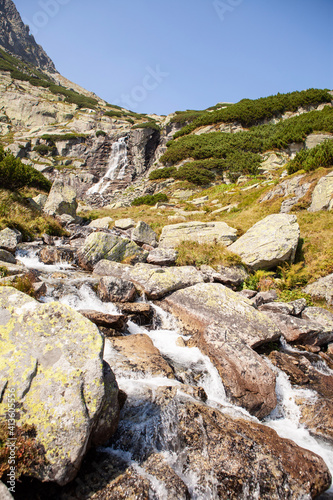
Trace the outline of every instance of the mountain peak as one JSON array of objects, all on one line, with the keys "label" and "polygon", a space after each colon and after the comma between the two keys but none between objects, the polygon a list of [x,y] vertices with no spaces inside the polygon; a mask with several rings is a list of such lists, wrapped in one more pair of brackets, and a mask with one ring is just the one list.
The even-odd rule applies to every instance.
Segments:
[{"label": "mountain peak", "polygon": [[29,34],[29,27],[24,24],[19,13],[16,8],[15,3],[11,0],[0,0],[0,47],[28,63],[32,64],[43,71],[47,71],[53,73],[57,71],[52,61],[41,46],[37,44],[32,34]]}]

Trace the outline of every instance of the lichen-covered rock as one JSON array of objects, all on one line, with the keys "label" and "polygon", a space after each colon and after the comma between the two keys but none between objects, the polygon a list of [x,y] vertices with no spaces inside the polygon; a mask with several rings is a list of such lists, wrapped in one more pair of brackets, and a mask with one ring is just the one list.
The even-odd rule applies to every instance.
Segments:
[{"label": "lichen-covered rock", "polygon": [[119,413],[117,384],[105,388],[102,359],[103,347],[103,339],[95,325],[69,307],[58,303],[40,304],[30,297],[10,287],[0,287],[0,377],[4,384],[1,388],[4,397],[0,405],[0,414],[4,416],[6,409],[6,392],[14,388],[16,392],[16,400],[20,407],[17,425],[30,424],[36,427],[37,440],[44,448],[46,461],[36,477],[44,481],[54,481],[61,485],[66,484],[74,478],[90,443],[94,441],[94,432],[99,429],[99,417],[108,414],[108,425],[102,425],[105,442],[114,432]]},{"label": "lichen-covered rock", "polygon": [[162,232],[159,243],[159,246],[165,248],[175,248],[183,241],[195,241],[199,243],[214,243],[216,242],[221,243],[227,246],[236,240],[237,234],[237,230],[228,226],[225,222],[190,222],[164,226]]},{"label": "lichen-covered rock", "polygon": [[132,231],[131,238],[134,242],[141,245],[146,244],[156,248],[157,245],[157,236],[155,232],[153,231],[149,225],[142,221],[140,221],[135,227]]},{"label": "lichen-covered rock", "polygon": [[233,267],[218,266],[214,269],[207,265],[201,265],[200,270],[206,278],[207,281],[220,283],[233,288],[237,288],[242,285],[249,275],[248,274],[243,267],[231,266]]},{"label": "lichen-covered rock", "polygon": [[33,198],[32,199],[38,207],[42,210],[43,210],[47,201],[48,197],[47,195],[40,194]]},{"label": "lichen-covered rock", "polygon": [[120,262],[125,259],[129,259],[136,262],[141,262],[146,260],[148,252],[142,249],[132,241],[126,238],[122,238],[113,234],[101,232],[94,232],[87,237],[83,245],[78,252],[78,260],[81,267],[87,270],[92,270],[94,265],[98,262],[103,259]]},{"label": "lichen-covered rock", "polygon": [[6,228],[1,231],[0,232],[0,248],[12,253],[16,253],[15,252],[19,243],[22,242],[22,235],[19,231],[15,229]]},{"label": "lichen-covered rock", "polygon": [[332,210],[333,206],[333,171],[326,176],[322,177],[318,182],[313,192],[311,204],[308,210],[311,212],[316,212],[322,210]]},{"label": "lichen-covered rock", "polygon": [[76,254],[75,256],[75,251],[72,247],[66,246],[61,247],[57,246],[57,247],[52,246],[52,247],[47,246],[41,249],[39,253],[39,260],[45,264],[50,265],[61,262],[73,263],[75,260]]},{"label": "lichen-covered rock", "polygon": [[281,214],[273,214],[258,222],[234,243],[228,249],[237,254],[242,258],[243,262],[253,269],[269,269],[285,262],[292,262],[294,261],[300,234],[299,226],[295,215]]},{"label": "lichen-covered rock", "polygon": [[162,301],[161,305],[176,316],[181,322],[187,333],[194,335],[192,342],[208,355],[216,366],[222,379],[228,394],[235,402],[259,417],[263,417],[271,412],[276,405],[275,384],[275,376],[263,359],[252,349],[270,341],[277,340],[281,333],[272,321],[267,320],[266,316],[253,308],[250,301],[221,284],[206,283],[197,285],[175,292]]},{"label": "lichen-covered rock", "polygon": [[[10,264],[15,264],[17,263],[16,259],[13,255],[13,254],[4,249],[0,249],[0,261],[5,262],[6,262]],[[1,262],[0,263],[1,266]]]},{"label": "lichen-covered rock", "polygon": [[56,180],[53,184],[50,192],[44,207],[44,212],[49,215],[56,216],[69,215],[74,218],[76,217],[76,210],[78,205],[76,199],[76,193],[74,189],[68,185],[67,185],[61,180]]},{"label": "lichen-covered rock", "polygon": [[287,197],[287,199],[282,202],[280,212],[283,213],[288,213],[299,200],[304,197],[307,192],[311,186],[311,183],[307,182],[303,182],[304,175],[298,175],[282,182],[277,186],[267,193],[261,202],[269,201],[275,197]]},{"label": "lichen-covered rock", "polygon": [[134,285],[130,281],[124,280],[120,278],[111,276],[105,276],[100,279],[97,291],[99,297],[102,301],[113,302],[134,302],[136,295],[136,289]]},{"label": "lichen-covered rock", "polygon": [[170,248],[163,248],[159,247],[149,252],[147,259],[148,263],[160,266],[171,266],[175,264],[177,259],[178,254],[174,249]]},{"label": "lichen-covered rock", "polygon": [[313,283],[309,284],[304,288],[304,292],[311,295],[314,298],[324,299],[329,305],[333,305],[333,273],[321,278]]}]

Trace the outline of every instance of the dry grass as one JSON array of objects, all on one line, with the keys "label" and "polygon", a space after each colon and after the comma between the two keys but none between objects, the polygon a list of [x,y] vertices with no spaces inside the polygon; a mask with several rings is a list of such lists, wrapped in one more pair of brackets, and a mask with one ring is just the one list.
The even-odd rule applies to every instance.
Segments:
[{"label": "dry grass", "polygon": [[234,265],[242,265],[242,261],[240,257],[227,249],[223,244],[219,243],[212,244],[210,243],[200,243],[193,241],[184,241],[177,248],[178,256],[176,264],[180,266],[189,265],[199,266],[204,264],[209,266],[223,265],[228,267]]}]

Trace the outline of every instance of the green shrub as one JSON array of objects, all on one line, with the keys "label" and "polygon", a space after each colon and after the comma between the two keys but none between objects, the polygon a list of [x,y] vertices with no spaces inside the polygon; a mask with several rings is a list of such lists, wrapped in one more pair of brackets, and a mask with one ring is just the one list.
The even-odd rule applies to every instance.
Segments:
[{"label": "green shrub", "polygon": [[96,133],[96,137],[100,137],[101,136],[105,137],[107,135],[106,132],[105,132],[102,130],[97,130]]},{"label": "green shrub", "polygon": [[111,110],[113,111],[106,111],[104,114],[104,116],[107,116],[113,118],[119,118],[123,116],[123,112],[121,111]]},{"label": "green shrub", "polygon": [[147,128],[154,129],[152,130],[160,131],[160,128],[158,124],[154,121],[150,120],[150,121],[142,123],[137,124],[132,127],[132,129]]},{"label": "green shrub", "polygon": [[215,179],[215,174],[207,169],[194,166],[190,163],[186,163],[178,169],[175,174],[174,178],[180,180],[186,180],[194,184],[203,186],[208,184]]},{"label": "green shrub", "polygon": [[151,195],[147,195],[139,197],[133,200],[132,205],[132,206],[147,205],[152,206],[159,202],[168,202],[168,198],[165,194],[161,193],[157,193],[159,194]]},{"label": "green shrub", "polygon": [[44,144],[39,144],[41,145],[37,145],[33,148],[33,152],[34,151],[43,156],[49,154],[52,149],[53,148],[49,148],[51,147]]},{"label": "green shrub", "polygon": [[68,133],[64,134],[44,134],[41,138],[44,140],[49,141],[53,143],[60,141],[66,141],[78,139],[86,139],[88,136],[84,134]]},{"label": "green shrub", "polygon": [[0,184],[2,188],[13,190],[19,189],[26,186],[29,187],[35,187],[47,191],[49,191],[51,187],[51,182],[47,179],[39,172],[32,167],[28,165],[23,164],[20,159],[16,158],[11,154],[6,153],[0,145]]},{"label": "green shrub", "polygon": [[308,150],[301,150],[295,157],[295,158],[288,163],[288,173],[289,175],[296,172],[301,169],[307,172],[314,170],[320,167],[328,167],[333,166],[333,140],[328,140],[316,146],[312,149]]},{"label": "green shrub", "polygon": [[149,174],[149,178],[150,180],[163,179],[170,178],[174,177],[174,176],[177,171],[176,167],[163,167],[165,168],[160,168],[153,171]]},{"label": "green shrub", "polygon": [[202,111],[192,110],[187,110],[185,111],[176,111],[176,115],[171,118],[170,123],[176,123],[180,125],[185,125],[193,121],[201,116],[206,112]]}]

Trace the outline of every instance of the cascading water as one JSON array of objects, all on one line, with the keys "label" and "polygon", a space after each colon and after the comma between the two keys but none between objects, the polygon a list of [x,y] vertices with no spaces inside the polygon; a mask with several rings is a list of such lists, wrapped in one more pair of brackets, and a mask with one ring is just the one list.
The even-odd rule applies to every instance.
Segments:
[{"label": "cascading water", "polygon": [[[192,470],[186,471],[186,450],[177,437],[177,418],[179,407],[177,402],[171,403],[164,409],[155,404],[162,390],[175,390],[186,398],[193,398],[193,394],[183,392],[188,386],[196,390],[203,389],[207,396],[205,404],[233,417],[259,422],[245,410],[232,404],[227,398],[222,381],[216,369],[208,357],[195,347],[185,347],[186,337],[181,335],[177,320],[157,306],[153,305],[157,318],[155,329],[147,329],[129,320],[128,325],[128,335],[146,334],[173,370],[174,378],[133,371],[117,366],[112,366],[119,386],[128,396],[122,412],[118,430],[110,446],[101,450],[122,461],[143,476],[149,478],[153,494],[151,498],[159,500],[169,497],[163,483],[146,473],[141,463],[153,452],[162,453],[164,460],[185,484],[194,500],[218,499],[216,478],[207,474],[204,481]],[[274,411],[261,424],[271,427],[282,437],[291,439],[300,446],[322,456],[333,475],[333,448],[312,436],[304,425],[300,424],[300,411],[295,401],[299,396],[313,402],[316,395],[310,390],[300,389],[292,386],[286,374],[270,363],[271,368],[277,375],[276,389],[278,404]],[[102,303],[91,287],[84,283],[84,278],[77,279],[77,271],[67,269],[65,282],[69,288],[60,298],[54,295],[54,284],[50,286],[52,274],[56,269],[61,270],[61,265],[51,266],[42,265],[43,278],[48,284],[48,293],[44,301],[57,299],[76,309],[93,309],[108,313],[117,313],[116,307],[111,303]],[[18,256],[27,266],[36,268],[36,255],[21,254]],[[117,355],[117,351],[110,341],[106,339],[104,356],[106,360],[110,357]],[[248,497],[245,489],[240,498],[244,500]],[[202,452],[207,453],[204,442]],[[320,365],[319,370],[328,370]],[[333,495],[332,486],[328,493]],[[284,343],[282,347],[286,349],[288,345]],[[86,282],[90,278],[86,275]]]},{"label": "cascading water", "polygon": [[112,180],[122,180],[124,177],[128,163],[127,154],[127,150],[126,137],[122,137],[112,145],[112,149],[106,174],[102,177],[100,181],[92,186],[87,192],[88,195],[99,194],[101,195],[106,192],[110,185]]}]

